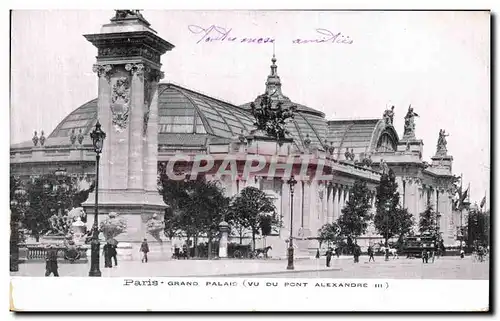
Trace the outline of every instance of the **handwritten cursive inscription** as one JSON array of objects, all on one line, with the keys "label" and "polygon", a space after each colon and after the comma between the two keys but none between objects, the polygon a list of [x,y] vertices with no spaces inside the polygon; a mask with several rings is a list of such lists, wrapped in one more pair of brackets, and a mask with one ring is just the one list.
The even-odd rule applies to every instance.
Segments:
[{"label": "handwritten cursive inscription", "polygon": [[[233,28],[226,28],[213,25],[207,28],[195,25],[189,25],[188,28],[190,32],[200,36],[197,42],[198,45],[201,42],[219,42],[242,43],[253,43],[257,44],[270,43],[274,43],[275,39],[268,37],[236,37],[231,34]],[[352,44],[353,40],[349,36],[345,35],[340,32],[333,32],[327,29],[318,28],[316,29],[317,35],[315,38],[307,39],[297,38],[291,42],[294,44],[327,43],[332,44]]]},{"label": "handwritten cursive inscription", "polygon": [[232,28],[227,29],[222,27],[213,25],[207,28],[195,25],[189,25],[188,28],[191,33],[196,34],[202,36],[198,39],[197,43],[204,42],[228,42],[253,43],[257,44],[268,43],[273,43],[275,40],[269,37],[242,37],[236,37],[231,35]]},{"label": "handwritten cursive inscription", "polygon": [[344,35],[340,32],[335,33],[330,31],[330,30],[319,28],[315,31],[322,36],[312,39],[302,39],[298,38],[292,41],[294,44],[298,44],[319,43],[327,43],[348,44],[352,44],[353,40],[348,36]]}]

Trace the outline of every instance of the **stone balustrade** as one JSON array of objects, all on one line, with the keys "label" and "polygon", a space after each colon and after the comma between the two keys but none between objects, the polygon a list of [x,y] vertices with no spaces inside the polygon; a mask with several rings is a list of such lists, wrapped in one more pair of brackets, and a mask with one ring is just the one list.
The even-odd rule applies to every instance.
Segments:
[{"label": "stone balustrade", "polygon": [[[23,244],[19,246],[19,263],[25,263],[45,261],[47,250],[48,250],[44,244]],[[86,263],[88,260],[87,252],[88,246],[84,245],[82,246],[78,246],[77,249],[80,255],[79,259],[72,263]],[[70,261],[66,259],[66,247],[61,245],[56,245],[54,247],[57,251],[58,261],[66,263],[70,263]]]}]

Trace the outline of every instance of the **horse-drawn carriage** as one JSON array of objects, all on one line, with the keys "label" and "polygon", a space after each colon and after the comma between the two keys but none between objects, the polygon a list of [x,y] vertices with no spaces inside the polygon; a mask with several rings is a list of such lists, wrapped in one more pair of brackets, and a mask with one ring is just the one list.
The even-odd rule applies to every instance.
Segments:
[{"label": "horse-drawn carriage", "polygon": [[406,237],[404,241],[403,252],[408,257],[414,257],[418,258],[422,257],[422,251],[428,251],[432,253],[436,250],[437,239],[435,235],[428,234],[424,234]]},{"label": "horse-drawn carriage", "polygon": [[257,248],[253,251],[250,244],[245,245],[241,244],[233,244],[228,245],[228,257],[232,257],[234,258],[241,259],[245,258],[252,259],[261,257],[266,258],[268,257],[268,252],[272,249],[271,245],[264,248]]}]

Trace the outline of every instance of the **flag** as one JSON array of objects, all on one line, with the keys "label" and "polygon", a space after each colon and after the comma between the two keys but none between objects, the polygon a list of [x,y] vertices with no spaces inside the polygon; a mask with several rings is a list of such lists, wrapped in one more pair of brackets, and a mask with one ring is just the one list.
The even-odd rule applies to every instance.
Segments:
[{"label": "flag", "polygon": [[486,196],[484,196],[480,204],[480,207],[483,208],[485,204],[486,200]]},{"label": "flag", "polygon": [[469,192],[469,186],[466,191],[462,194],[460,200],[460,204],[463,204],[467,197]]}]

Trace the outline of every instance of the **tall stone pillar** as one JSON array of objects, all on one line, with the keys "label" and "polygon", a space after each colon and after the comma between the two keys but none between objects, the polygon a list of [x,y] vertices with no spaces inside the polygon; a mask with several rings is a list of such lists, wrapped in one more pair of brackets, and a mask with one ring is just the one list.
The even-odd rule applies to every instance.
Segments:
[{"label": "tall stone pillar", "polygon": [[345,190],[344,186],[341,185],[339,189],[339,209],[338,207],[337,217],[334,218],[335,220],[342,215],[342,209],[344,208]]},{"label": "tall stone pillar", "polygon": [[339,201],[340,203],[340,185],[336,184],[333,187],[332,191],[333,195],[332,199],[333,203],[333,218],[332,222],[336,221],[339,215],[339,210],[340,206]]},{"label": "tall stone pillar", "polygon": [[376,196],[373,196],[371,199],[371,214],[374,215],[376,214]]},{"label": "tall stone pillar", "polygon": [[296,237],[298,236],[298,231],[302,226],[302,207],[303,189],[302,187],[303,183],[301,180],[297,180],[297,183],[294,188],[293,209],[293,236]]},{"label": "tall stone pillar", "polygon": [[311,212],[311,193],[312,185],[310,181],[305,181],[303,185],[304,190],[303,192],[304,198],[303,196],[303,201],[304,203],[302,207],[302,225],[304,232],[304,236],[309,236],[310,230],[310,216],[314,214],[312,213]]},{"label": "tall stone pillar", "polygon": [[[93,67],[93,71],[98,75],[98,99],[97,106],[99,117],[99,121],[104,128],[111,128],[110,98],[111,94],[111,88],[110,79],[113,68],[111,64],[95,64]],[[110,172],[111,168],[110,164],[111,162],[109,153],[103,153],[101,157],[99,178],[100,188],[107,189],[111,188],[112,181],[103,179],[111,176]],[[112,140],[108,138],[104,140],[103,149],[109,151],[113,149],[111,144]]]},{"label": "tall stone pillar", "polygon": [[328,203],[327,195],[328,187],[328,182],[324,181],[323,184],[323,189],[322,196],[323,194],[322,205],[322,217],[321,226],[325,225],[327,223]]},{"label": "tall stone pillar", "polygon": [[309,220],[308,226],[309,232],[307,236],[315,236],[317,231],[320,220],[321,208],[321,200],[318,194],[318,180],[312,180],[309,184],[310,188],[309,195],[310,196],[309,201]]},{"label": "tall stone pillar", "polygon": [[145,106],[142,131],[145,154],[143,169],[144,167],[144,185],[149,194],[153,193],[157,191],[157,183],[158,171],[157,167],[158,161],[158,125],[159,121],[158,92],[158,85],[160,81],[164,76],[163,72],[157,69],[149,70],[149,77],[145,77],[144,83],[145,88],[144,101]]},{"label": "tall stone pillar", "polygon": [[282,228],[287,231],[286,234],[290,233],[290,201],[290,188],[289,184],[286,183],[286,180],[281,180],[282,184],[282,195],[281,193],[282,201],[282,219],[283,221]]},{"label": "tall stone pillar", "polygon": [[330,183],[329,183],[326,188],[327,194],[327,223],[331,223],[333,222],[334,208],[334,201],[335,193],[333,185]]},{"label": "tall stone pillar", "polygon": [[[98,75],[98,104],[97,116],[106,135],[101,156],[99,188],[99,210],[101,215],[116,212],[126,219],[128,227],[127,232],[117,238],[121,241],[135,242],[138,247],[143,238],[147,238],[152,242],[156,241],[147,232],[146,223],[154,213],[162,213],[166,206],[157,191],[158,115],[158,83],[162,77],[160,56],[172,49],[173,45],[159,37],[140,13],[130,10],[122,10],[107,24],[102,27],[100,33],[85,35],[85,38],[97,48],[97,61],[93,69]],[[95,195],[90,195],[87,201],[83,204],[88,214],[93,214],[94,209],[93,204]]]}]

